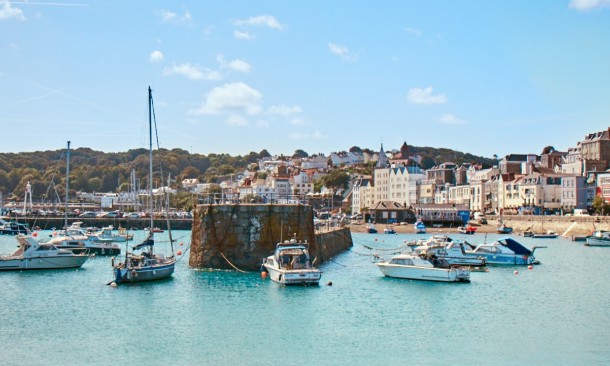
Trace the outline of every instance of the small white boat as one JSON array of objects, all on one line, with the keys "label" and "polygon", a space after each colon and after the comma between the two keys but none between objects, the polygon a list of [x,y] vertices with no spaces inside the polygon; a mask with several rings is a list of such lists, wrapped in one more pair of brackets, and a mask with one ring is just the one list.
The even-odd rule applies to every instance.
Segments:
[{"label": "small white boat", "polygon": [[384,228],[384,233],[387,234],[396,234],[396,232],[393,226],[388,226]]},{"label": "small white boat", "polygon": [[586,241],[585,245],[590,246],[610,246],[610,231],[600,230],[596,230],[598,231],[594,231],[592,235],[586,237]]},{"label": "small white boat", "polygon": [[266,258],[263,263],[263,270],[267,272],[272,280],[283,285],[318,285],[321,278],[321,270],[314,267],[315,259],[311,262],[309,254],[309,245],[306,241],[301,243],[295,237],[289,241],[280,242],[276,246],[274,254]]},{"label": "small white boat", "polygon": [[450,266],[446,261],[438,259],[429,260],[423,259],[416,255],[408,253],[406,254],[400,254],[393,257],[388,261],[375,263],[385,276],[405,279],[422,280],[444,282],[470,282],[470,270],[466,268]]},{"label": "small white boat", "polygon": [[560,235],[559,234],[553,231],[549,230],[545,233],[533,233],[530,237],[534,238],[543,239],[549,239],[556,238]]},{"label": "small white boat", "polygon": [[76,254],[69,250],[59,249],[50,244],[40,243],[28,235],[18,235],[19,248],[11,255],[0,257],[0,270],[33,270],[56,269],[79,268],[87,261],[89,255],[83,254]]},{"label": "small white boat", "polygon": [[84,229],[82,229],[77,226],[71,226],[62,232],[54,232],[48,243],[54,245],[60,249],[69,249],[77,252],[79,251],[86,252],[90,254],[107,255],[115,255],[120,254],[120,248],[111,241],[103,241],[94,236],[88,236]]}]

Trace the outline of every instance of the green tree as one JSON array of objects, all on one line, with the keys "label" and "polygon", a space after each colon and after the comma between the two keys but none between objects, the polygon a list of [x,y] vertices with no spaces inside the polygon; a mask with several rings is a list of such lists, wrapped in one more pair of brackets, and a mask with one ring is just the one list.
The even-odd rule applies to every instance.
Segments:
[{"label": "green tree", "polygon": [[595,212],[599,214],[600,215],[608,215],[610,212],[610,204],[606,201],[600,196],[596,196],[593,201],[592,206]]},{"label": "green tree", "polygon": [[325,187],[335,190],[340,189],[347,189],[349,182],[349,175],[345,171],[336,169],[331,171],[326,175],[321,178],[321,180]]},{"label": "green tree", "polygon": [[306,158],[309,156],[308,153],[303,150],[299,149],[297,149],[292,156],[293,159],[302,158]]}]

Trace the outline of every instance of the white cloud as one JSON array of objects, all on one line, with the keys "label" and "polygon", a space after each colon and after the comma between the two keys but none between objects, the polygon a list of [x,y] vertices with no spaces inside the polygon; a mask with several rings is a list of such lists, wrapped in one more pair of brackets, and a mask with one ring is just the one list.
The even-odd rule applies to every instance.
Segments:
[{"label": "white cloud", "polygon": [[329,50],[334,54],[343,58],[347,60],[352,60],[356,57],[354,55],[350,53],[349,49],[345,46],[340,45],[333,43],[328,43]]},{"label": "white cloud", "polygon": [[239,26],[249,25],[252,26],[265,26],[274,29],[282,30],[284,27],[276,18],[270,15],[259,15],[261,16],[256,16],[245,19],[239,19],[234,21],[233,24]]},{"label": "white cloud", "polygon": [[439,120],[441,123],[451,125],[463,125],[468,123],[467,121],[457,118],[455,115],[447,113],[442,115]]},{"label": "white cloud", "polygon": [[422,35],[422,31],[418,29],[408,27],[404,29],[406,32],[415,36],[418,37]]},{"label": "white cloud", "polygon": [[271,115],[275,115],[288,116],[296,114],[303,112],[302,111],[301,107],[297,106],[296,106],[275,105],[277,106],[272,106],[268,108],[267,113],[267,114]]},{"label": "white cloud", "polygon": [[428,87],[423,89],[419,88],[413,88],[408,91],[406,98],[410,103],[419,104],[442,104],[446,103],[447,99],[444,94],[432,95],[433,89],[432,87]]},{"label": "white cloud", "polygon": [[219,64],[222,68],[228,68],[232,70],[237,71],[244,73],[247,73],[251,71],[251,65],[245,61],[237,59],[229,61],[226,61],[223,55],[218,55],[217,60]]},{"label": "white cloud", "polygon": [[289,138],[296,140],[302,140],[307,139],[318,140],[327,139],[327,136],[324,135],[318,131],[316,131],[311,134],[303,133],[294,133],[294,132],[289,134]]},{"label": "white cloud", "polygon": [[229,125],[236,126],[245,126],[249,124],[247,119],[242,116],[238,115],[231,115],[226,119],[225,123]]},{"label": "white cloud", "polygon": [[185,10],[184,14],[181,16],[174,12],[172,12],[168,10],[160,10],[158,13],[162,21],[163,22],[176,24],[181,23],[190,22],[192,19],[190,12],[189,12]]},{"label": "white cloud", "polygon": [[222,80],[222,75],[217,71],[207,69],[203,69],[198,66],[185,63],[186,64],[175,65],[165,68],[163,75],[173,75],[175,74],[184,76],[192,80]]},{"label": "white cloud", "polygon": [[234,33],[234,38],[238,39],[249,40],[255,39],[255,35],[252,34],[248,32],[243,32],[235,30]]},{"label": "white cloud", "polygon": [[610,0],[571,0],[569,6],[569,7],[574,8],[580,11],[586,11],[591,10],[595,8],[610,7]]},{"label": "white cloud", "polygon": [[260,114],[262,109],[260,105],[262,98],[261,93],[242,82],[238,82],[224,85],[220,87],[216,87],[206,94],[205,99],[201,106],[197,109],[189,111],[192,114],[200,115],[205,114],[211,115],[216,114],[228,114],[232,116],[241,113],[248,115],[255,115]]},{"label": "white cloud", "polygon": [[3,5],[0,9],[0,20],[9,19],[15,19],[23,21],[27,19],[26,18],[23,12],[20,8],[14,7],[13,7],[9,1],[5,1]]},{"label": "white cloud", "polygon": [[301,118],[294,118],[290,120],[290,124],[297,126],[302,126],[307,125],[307,121]]},{"label": "white cloud", "polygon": [[157,63],[163,61],[164,57],[163,53],[160,51],[156,50],[152,52],[151,53],[149,57],[149,62],[153,63]]}]

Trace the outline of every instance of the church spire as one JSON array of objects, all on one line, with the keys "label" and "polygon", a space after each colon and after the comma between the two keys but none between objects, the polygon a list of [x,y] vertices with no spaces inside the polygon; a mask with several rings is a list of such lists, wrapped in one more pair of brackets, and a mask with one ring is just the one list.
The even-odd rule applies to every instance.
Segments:
[{"label": "church spire", "polygon": [[375,168],[387,168],[389,165],[389,161],[387,157],[383,148],[383,144],[382,142],[379,154],[379,158],[376,164]]}]

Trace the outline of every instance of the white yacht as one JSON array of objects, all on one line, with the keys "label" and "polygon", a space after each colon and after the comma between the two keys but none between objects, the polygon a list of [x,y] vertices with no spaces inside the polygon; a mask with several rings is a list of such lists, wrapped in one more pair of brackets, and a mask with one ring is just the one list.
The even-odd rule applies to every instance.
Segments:
[{"label": "white yacht", "polygon": [[62,232],[52,234],[52,238],[47,242],[61,249],[69,249],[78,252],[86,252],[90,254],[107,255],[115,255],[120,254],[121,251],[119,247],[111,241],[103,241],[96,238],[88,236],[84,229],[71,226]]},{"label": "white yacht", "polygon": [[69,250],[59,249],[50,244],[44,243],[40,243],[28,235],[18,235],[19,248],[13,254],[6,256],[0,256],[0,270],[32,270],[55,269],[80,268],[86,261],[89,255],[83,254],[76,254]]},{"label": "white yacht", "polygon": [[586,241],[585,245],[590,246],[610,246],[610,231],[602,230],[597,230],[592,233],[592,235],[586,237]]},{"label": "white yacht", "polygon": [[321,278],[321,270],[314,267],[315,260],[312,262],[309,255],[309,245],[306,241],[301,243],[295,237],[289,241],[281,242],[277,244],[274,254],[266,258],[263,263],[263,268],[269,275],[272,280],[283,285],[317,285]]},{"label": "white yacht", "polygon": [[426,245],[415,248],[415,252],[421,256],[430,258],[434,257],[445,260],[451,265],[478,266],[485,266],[486,262],[485,257],[469,254],[465,251],[473,249],[469,244],[461,240],[454,240],[446,236],[445,236],[443,241],[437,240],[443,236],[435,236],[435,240],[431,240],[428,245]]},{"label": "white yacht", "polygon": [[470,282],[470,269],[459,267],[453,267],[443,260],[436,259],[430,260],[423,259],[417,255],[409,253],[397,255],[386,261],[375,263],[385,276],[390,277],[405,279],[422,280],[444,282]]}]

